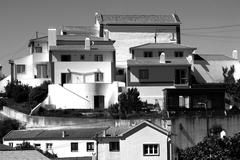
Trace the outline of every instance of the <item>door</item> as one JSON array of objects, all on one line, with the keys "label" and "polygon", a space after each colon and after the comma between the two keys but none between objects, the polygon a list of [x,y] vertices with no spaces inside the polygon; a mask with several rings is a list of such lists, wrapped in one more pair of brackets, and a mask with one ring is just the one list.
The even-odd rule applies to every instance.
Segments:
[{"label": "door", "polygon": [[94,96],[94,109],[104,109],[104,96],[100,95],[96,96]]},{"label": "door", "polygon": [[71,74],[69,73],[61,73],[61,83],[62,85],[66,83],[70,83],[71,81]]}]

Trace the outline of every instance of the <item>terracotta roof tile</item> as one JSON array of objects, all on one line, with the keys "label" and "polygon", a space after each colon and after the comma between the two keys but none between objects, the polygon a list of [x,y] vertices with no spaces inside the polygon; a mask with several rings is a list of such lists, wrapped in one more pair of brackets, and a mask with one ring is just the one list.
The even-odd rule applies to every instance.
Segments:
[{"label": "terracotta roof tile", "polygon": [[50,159],[46,157],[37,151],[35,150],[16,150],[14,151],[0,151],[0,159],[3,160],[50,160]]},{"label": "terracotta roof tile", "polygon": [[131,47],[130,50],[135,49],[190,49],[194,50],[197,48],[193,47],[189,47],[184,45],[173,43],[146,43],[148,44],[138,45],[140,46]]}]

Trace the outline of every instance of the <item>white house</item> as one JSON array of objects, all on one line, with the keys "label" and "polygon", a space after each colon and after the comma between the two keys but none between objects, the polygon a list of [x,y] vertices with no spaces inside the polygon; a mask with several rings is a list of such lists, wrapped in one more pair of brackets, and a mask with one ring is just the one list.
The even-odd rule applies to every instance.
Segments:
[{"label": "white house", "polygon": [[170,139],[168,131],[147,121],[143,121],[135,126],[115,126],[99,128],[90,128],[68,129],[48,130],[44,129],[38,130],[14,130],[8,133],[3,139],[3,144],[15,147],[20,144],[24,142],[28,142],[32,145],[41,149],[41,150],[56,154],[59,158],[74,157],[93,157],[99,160],[120,160],[133,159],[144,160],[146,159],[151,160],[155,160],[159,159],[164,160],[170,160],[171,156],[171,148]]}]

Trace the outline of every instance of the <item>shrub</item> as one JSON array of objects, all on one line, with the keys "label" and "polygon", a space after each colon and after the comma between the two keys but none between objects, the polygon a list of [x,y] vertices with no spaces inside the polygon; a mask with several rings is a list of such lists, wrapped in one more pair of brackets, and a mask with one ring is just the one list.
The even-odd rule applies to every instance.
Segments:
[{"label": "shrub", "polygon": [[108,109],[108,111],[113,118],[119,118],[120,115],[119,110],[119,105],[117,102],[116,104],[112,104]]},{"label": "shrub", "polygon": [[1,98],[0,99],[0,109],[1,111],[3,106],[7,106],[7,103],[5,99]]},{"label": "shrub", "polygon": [[5,88],[7,97],[9,98],[13,98],[16,102],[24,102],[28,101],[28,96],[31,89],[31,87],[27,85],[21,84],[21,82],[19,81],[15,81],[13,82],[9,82]]},{"label": "shrub", "polygon": [[41,85],[34,88],[33,88],[29,94],[29,99],[30,103],[33,102],[41,103],[47,96],[48,92],[48,86],[50,83],[50,81],[44,81]]}]

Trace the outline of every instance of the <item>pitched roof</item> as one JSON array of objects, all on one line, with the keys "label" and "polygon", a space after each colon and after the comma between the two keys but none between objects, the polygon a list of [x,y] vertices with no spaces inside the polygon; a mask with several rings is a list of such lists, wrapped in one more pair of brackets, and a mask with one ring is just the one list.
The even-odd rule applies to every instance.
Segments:
[{"label": "pitched roof", "polygon": [[131,126],[125,126],[109,127],[106,131],[106,138],[112,137],[115,138],[113,137],[125,138],[133,134],[147,126],[148,126],[156,130],[157,130],[166,135],[168,134],[168,132],[165,128],[164,130],[163,128],[153,124],[153,123],[152,123],[144,120],[135,125]]},{"label": "pitched roof", "polygon": [[199,60],[214,61],[228,61],[237,60],[235,59],[234,59],[225,55],[217,54],[194,54],[194,59],[195,61]]},{"label": "pitched roof", "polygon": [[3,160],[50,160],[50,159],[46,157],[37,151],[35,150],[15,150],[13,151],[0,151],[0,159]]},{"label": "pitched roof", "polygon": [[6,145],[0,144],[0,151],[4,151],[15,150],[15,149],[11,147]]},{"label": "pitched roof", "polygon": [[[5,136],[4,137],[4,141],[7,140],[63,140],[70,139],[68,140],[77,139],[92,139],[97,135],[95,134],[101,133],[104,129],[105,131],[106,127],[101,127],[103,128],[89,128],[71,129],[63,129],[49,130],[45,129],[37,130],[14,130],[10,132]],[[65,132],[65,137],[62,137],[63,131]]]},{"label": "pitched roof", "polygon": [[[83,45],[60,45],[58,46],[50,46],[50,50],[53,51],[87,51],[89,50],[85,50],[85,46]],[[113,45],[93,45],[90,50],[91,51],[115,51],[115,49]]]},{"label": "pitched roof", "polygon": [[130,50],[137,49],[189,49],[196,50],[196,48],[194,47],[190,47],[179,44],[173,43],[145,43],[147,44],[140,45],[133,47],[130,48]]},{"label": "pitched roof", "polygon": [[144,24],[151,24],[155,25],[168,24],[180,24],[180,22],[179,18],[176,14],[162,15],[103,15],[99,14],[95,16],[98,20],[100,24],[110,25],[113,24]]},{"label": "pitched roof", "polygon": [[235,79],[239,79],[240,73],[240,69],[239,71],[240,64],[238,60],[234,59],[224,55],[203,54],[202,54],[194,54],[194,71],[193,73],[196,79],[199,83],[222,83],[224,80],[222,68],[225,67],[226,67],[230,68],[232,65],[235,66],[235,71],[234,75]]},{"label": "pitched roof", "polygon": [[168,135],[168,131],[167,130],[152,123],[148,121],[144,121],[134,127],[123,133],[121,135],[123,139],[130,136],[135,133],[147,126],[152,128],[153,129],[158,131],[163,134],[167,136]]},{"label": "pitched roof", "polygon": [[159,59],[155,58],[141,58],[143,59],[129,60],[127,61],[127,65],[130,66],[165,66],[170,65],[168,66],[175,65],[181,66],[179,65],[186,66],[190,66],[189,61],[188,63],[187,59],[181,58],[170,59],[166,59],[166,63],[161,63],[160,64]]}]

